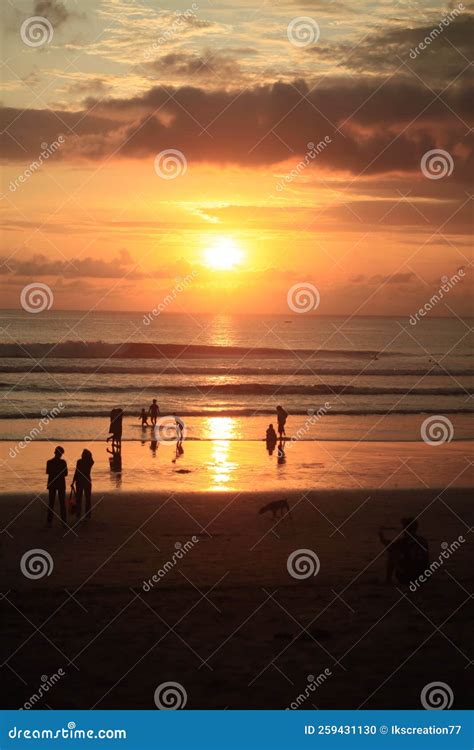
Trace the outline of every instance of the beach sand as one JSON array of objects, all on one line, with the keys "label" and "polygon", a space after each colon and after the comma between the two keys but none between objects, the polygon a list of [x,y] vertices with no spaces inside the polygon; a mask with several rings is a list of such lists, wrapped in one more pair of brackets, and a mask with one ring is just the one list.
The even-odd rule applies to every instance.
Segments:
[{"label": "beach sand", "polygon": [[[34,706],[44,708],[154,708],[154,690],[165,681],[180,682],[187,694],[187,708],[344,708],[420,708],[420,692],[428,682],[443,681],[454,693],[454,708],[466,708],[472,701],[472,618],[472,563],[472,501],[468,489],[329,490],[283,493],[101,493],[96,496],[92,520],[65,534],[56,518],[52,529],[45,529],[45,495],[2,495],[0,502],[7,529],[2,535],[2,562],[7,574],[2,605],[5,635],[2,641],[4,683],[9,685],[5,707],[20,708],[60,669],[65,673]],[[443,543],[464,540],[424,584],[413,593],[407,586],[385,585],[385,553],[378,539],[379,526],[398,527],[402,516],[417,516],[420,533],[429,540],[431,560],[438,558]],[[320,565],[318,574],[299,581],[287,572],[288,555],[301,548],[316,552]],[[33,581],[20,571],[21,558],[29,549],[45,549],[54,561],[51,573]],[[261,506],[280,497],[288,498],[292,513],[279,520],[257,512]],[[166,570],[153,586],[142,586],[161,570]],[[181,543],[181,560],[175,556]]]}]

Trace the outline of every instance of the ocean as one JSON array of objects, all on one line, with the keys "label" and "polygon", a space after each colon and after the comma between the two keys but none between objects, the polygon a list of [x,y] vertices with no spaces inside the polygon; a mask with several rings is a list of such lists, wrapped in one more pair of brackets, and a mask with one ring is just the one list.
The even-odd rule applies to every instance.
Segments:
[{"label": "ocean", "polygon": [[297,425],[310,422],[303,439],[416,440],[423,415],[448,415],[455,425],[454,438],[472,438],[473,384],[474,362],[470,321],[453,318],[425,318],[412,327],[408,318],[356,317],[350,319],[296,314],[285,316],[246,315],[238,316],[163,314],[150,320],[145,312],[44,312],[37,315],[14,311],[2,312],[0,343],[1,439],[20,439],[25,433],[25,421],[37,420],[61,405],[59,413],[43,435],[49,439],[102,439],[107,431],[109,410],[118,405],[125,410],[124,439],[142,439],[138,413],[156,397],[162,414],[179,414],[188,426],[191,439],[220,438],[220,429],[229,432],[229,419],[234,421],[230,439],[260,439],[268,422],[272,421],[277,403],[283,405]]}]

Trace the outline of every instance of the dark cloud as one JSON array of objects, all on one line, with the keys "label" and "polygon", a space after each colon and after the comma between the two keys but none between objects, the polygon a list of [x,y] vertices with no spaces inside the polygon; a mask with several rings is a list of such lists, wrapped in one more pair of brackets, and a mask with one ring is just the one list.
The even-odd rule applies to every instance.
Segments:
[{"label": "dark cloud", "polygon": [[178,261],[170,266],[144,271],[141,265],[134,260],[126,250],[122,250],[119,255],[110,260],[104,260],[88,256],[81,258],[72,258],[68,260],[51,259],[42,254],[35,254],[28,258],[17,258],[15,254],[0,257],[0,276],[16,276],[32,278],[55,277],[108,279],[123,278],[134,280],[153,278],[171,279],[186,275],[191,272],[191,266],[185,260]]},{"label": "dark cloud", "polygon": [[306,165],[311,169],[326,171],[334,170],[369,176],[387,173],[410,173],[420,176],[420,158],[429,150],[440,147],[450,153],[455,163],[455,170],[442,183],[468,182],[472,173],[472,143],[464,125],[472,119],[472,90],[467,83],[449,88],[439,97],[417,81],[387,80],[362,76],[358,81],[338,78],[327,81],[312,90],[305,81],[264,85],[232,92],[185,86],[178,88],[155,86],[142,95],[126,99],[88,100],[90,110],[76,113],[41,110],[20,111],[9,109],[0,110],[3,134],[0,138],[0,154],[4,159],[25,161],[38,155],[38,143],[63,133],[68,140],[54,158],[73,159],[82,158],[99,159],[111,156],[150,159],[163,149],[180,149],[191,165],[197,162],[251,166],[275,164],[290,159],[296,163],[308,152],[308,143],[318,143],[328,135],[331,143]]},{"label": "dark cloud", "polygon": [[60,0],[35,0],[33,11],[33,15],[47,18],[51,23],[55,29],[57,29],[64,25],[71,19],[79,17],[79,13],[70,10],[66,7],[65,3]]},{"label": "dark cloud", "polygon": [[214,80],[215,84],[221,83],[221,85],[231,78],[234,84],[241,78],[240,66],[230,54],[225,54],[207,49],[201,55],[183,52],[173,52],[163,56],[152,62],[137,65],[137,72],[167,80],[191,76],[199,80]]},{"label": "dark cloud", "polygon": [[461,13],[445,27],[442,22],[446,15],[440,14],[439,18],[434,18],[432,24],[401,28],[384,29],[366,36],[357,45],[347,42],[329,44],[322,41],[308,49],[307,54],[327,63],[333,63],[344,69],[361,73],[394,73],[412,80],[418,76],[430,85],[450,82],[462,73],[467,80],[470,73],[468,69],[472,53],[472,40],[474,36],[474,15]]}]

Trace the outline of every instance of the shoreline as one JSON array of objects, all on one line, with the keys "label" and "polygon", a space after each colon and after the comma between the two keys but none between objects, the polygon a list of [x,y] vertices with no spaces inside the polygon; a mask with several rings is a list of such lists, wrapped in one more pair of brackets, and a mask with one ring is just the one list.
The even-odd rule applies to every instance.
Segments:
[{"label": "shoreline", "polygon": [[[95,462],[92,471],[93,493],[114,492],[121,496],[136,492],[173,493],[193,492],[198,494],[253,491],[257,485],[263,492],[360,489],[373,492],[379,488],[394,489],[411,488],[468,487],[473,485],[472,441],[454,441],[439,445],[421,442],[285,441],[283,452],[277,447],[269,454],[263,441],[232,440],[227,436],[217,440],[185,440],[179,453],[174,443],[160,443],[147,439],[123,442],[121,455],[113,457],[107,450],[105,443],[84,440],[64,442],[65,456],[70,474],[66,483],[68,492],[75,465],[84,448],[90,447]],[[27,443],[23,449],[13,442],[0,441],[0,486],[5,494],[22,492],[43,493],[45,488],[45,466],[59,440]]]}]

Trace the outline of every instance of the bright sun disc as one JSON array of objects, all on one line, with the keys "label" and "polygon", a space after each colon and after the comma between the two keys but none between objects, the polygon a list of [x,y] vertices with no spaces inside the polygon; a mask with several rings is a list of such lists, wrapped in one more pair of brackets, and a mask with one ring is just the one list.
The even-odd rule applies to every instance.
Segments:
[{"label": "bright sun disc", "polygon": [[237,245],[235,241],[230,238],[219,238],[209,247],[205,250],[205,263],[211,268],[217,270],[230,270],[241,263],[243,254]]}]

